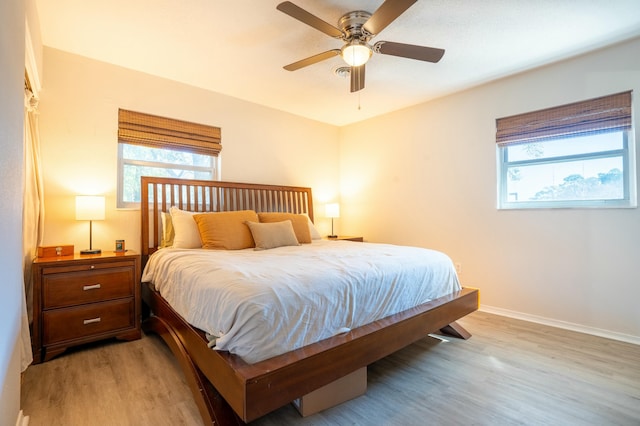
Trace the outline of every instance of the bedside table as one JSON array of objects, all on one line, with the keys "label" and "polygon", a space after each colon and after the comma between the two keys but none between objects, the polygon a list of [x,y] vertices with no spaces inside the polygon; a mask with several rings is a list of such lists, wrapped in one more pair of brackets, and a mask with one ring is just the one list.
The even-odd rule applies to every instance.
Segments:
[{"label": "bedside table", "polygon": [[363,241],[363,237],[361,236],[338,236],[335,238],[324,237],[323,239],[333,241],[339,240],[344,241],[364,242]]},{"label": "bedside table", "polygon": [[32,341],[34,363],[44,362],[62,353],[69,347],[108,338],[115,337],[122,340],[133,340],[141,338],[140,319],[141,315],[140,282],[141,272],[140,255],[132,251],[118,253],[106,251],[100,254],[59,256],[35,259],[33,263],[33,318]]}]

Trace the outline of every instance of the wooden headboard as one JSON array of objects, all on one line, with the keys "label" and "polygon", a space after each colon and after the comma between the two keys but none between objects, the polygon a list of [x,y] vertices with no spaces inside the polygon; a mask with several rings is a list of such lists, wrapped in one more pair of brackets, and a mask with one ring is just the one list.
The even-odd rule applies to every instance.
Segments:
[{"label": "wooden headboard", "polygon": [[200,212],[213,212],[247,210],[262,212],[307,213],[313,222],[312,188],[275,185],[258,184],[156,177],[141,177],[141,249],[143,262],[159,247],[162,235],[161,212],[168,212],[173,205],[182,210]]}]

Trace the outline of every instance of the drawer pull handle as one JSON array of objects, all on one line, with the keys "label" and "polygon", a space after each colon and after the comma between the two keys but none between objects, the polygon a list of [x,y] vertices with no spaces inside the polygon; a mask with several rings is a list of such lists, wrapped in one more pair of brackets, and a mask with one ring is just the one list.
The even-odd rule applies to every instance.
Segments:
[{"label": "drawer pull handle", "polygon": [[91,285],[84,285],[83,288],[84,291],[98,289],[102,288],[100,283],[97,284]]},{"label": "drawer pull handle", "polygon": [[90,269],[95,269],[95,265],[90,265]]},{"label": "drawer pull handle", "polygon": [[100,317],[96,317],[98,318],[86,319],[83,321],[84,325],[86,325],[94,323],[98,323],[102,320],[101,319]]}]

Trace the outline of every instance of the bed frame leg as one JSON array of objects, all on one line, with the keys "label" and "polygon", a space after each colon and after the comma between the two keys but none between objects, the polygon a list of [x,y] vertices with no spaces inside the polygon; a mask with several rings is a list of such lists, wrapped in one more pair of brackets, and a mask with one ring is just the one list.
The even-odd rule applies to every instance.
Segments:
[{"label": "bed frame leg", "polygon": [[439,331],[441,334],[462,339],[466,340],[470,338],[471,334],[469,332],[456,322],[455,321],[440,329]]},{"label": "bed frame leg", "polygon": [[151,316],[143,322],[143,330],[146,332],[153,332],[159,335],[166,343],[178,361],[182,369],[204,424],[207,425],[224,426],[231,425],[235,426],[242,425],[246,425],[235,413],[225,400],[209,382],[202,372],[194,363],[177,336],[165,321],[155,316]]}]

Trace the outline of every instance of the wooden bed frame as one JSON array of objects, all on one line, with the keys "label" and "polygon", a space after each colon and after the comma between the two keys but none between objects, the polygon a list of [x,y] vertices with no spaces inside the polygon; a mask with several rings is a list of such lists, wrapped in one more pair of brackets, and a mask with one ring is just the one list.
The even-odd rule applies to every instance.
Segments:
[{"label": "wooden bed frame", "polygon": [[[149,283],[142,283],[142,297],[152,315],[145,318],[143,325],[145,331],[158,333],[176,356],[184,372],[203,420],[205,424],[223,425],[250,422],[315,390],[374,362],[434,332],[440,332],[466,339],[471,335],[454,321],[478,309],[479,294],[477,289],[465,288],[459,291],[344,333],[255,364],[248,364],[233,354],[210,349],[202,331],[191,326],[178,314],[169,305]],[[167,212],[171,206],[192,211],[225,211],[251,209],[260,212],[280,212],[307,213],[313,220],[313,209],[311,188],[149,177],[142,177],[141,211],[142,215],[142,266],[159,245],[161,233],[160,212]]]}]

